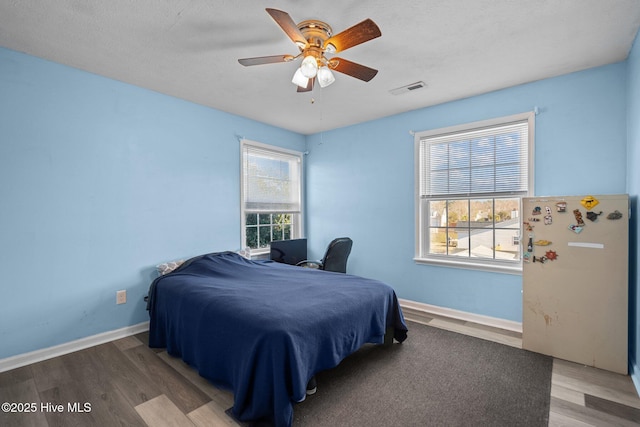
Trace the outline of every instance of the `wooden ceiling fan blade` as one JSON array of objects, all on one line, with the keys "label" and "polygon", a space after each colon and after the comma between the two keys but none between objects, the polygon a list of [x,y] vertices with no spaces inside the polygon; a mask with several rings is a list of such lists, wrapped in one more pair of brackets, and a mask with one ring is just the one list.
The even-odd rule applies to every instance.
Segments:
[{"label": "wooden ceiling fan blade", "polygon": [[374,78],[379,71],[357,63],[340,58],[332,58],[329,64],[329,68],[336,71],[367,82]]},{"label": "wooden ceiling fan blade", "polygon": [[293,20],[288,13],[276,9],[268,8],[266,10],[292,41],[298,45],[302,50],[306,47],[308,43],[306,39]]},{"label": "wooden ceiling fan blade", "polygon": [[324,45],[326,49],[329,44],[335,47],[335,52],[340,52],[360,44],[381,36],[381,32],[378,26],[371,19],[367,19],[329,38]]},{"label": "wooden ceiling fan blade", "polygon": [[300,93],[312,91],[315,80],[315,77],[309,79],[306,87],[304,88],[297,86],[297,92]]},{"label": "wooden ceiling fan blade", "polygon": [[267,56],[248,58],[238,59],[239,63],[245,66],[250,66],[275,63],[288,62],[295,58],[290,55],[275,55],[273,56]]}]

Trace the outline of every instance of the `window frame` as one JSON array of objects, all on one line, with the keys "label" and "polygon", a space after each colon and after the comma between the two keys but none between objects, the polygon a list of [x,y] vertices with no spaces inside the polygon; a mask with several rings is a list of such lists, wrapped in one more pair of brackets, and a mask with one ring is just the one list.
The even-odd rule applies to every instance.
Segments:
[{"label": "window frame", "polygon": [[[241,250],[247,248],[246,239],[246,230],[247,228],[246,217],[248,213],[273,214],[290,213],[292,217],[291,230],[290,239],[302,238],[304,234],[304,153],[294,150],[263,143],[246,139],[240,139],[240,220],[241,224],[240,237]],[[253,148],[258,151],[271,152],[278,156],[291,157],[299,162],[298,175],[298,194],[299,212],[266,211],[260,212],[254,212],[251,210],[247,210],[245,203],[245,153],[247,147]],[[270,251],[270,246],[260,248],[250,249],[250,256],[268,254]]]},{"label": "window frame", "polygon": [[[415,176],[414,180],[415,190],[414,196],[415,204],[415,233],[416,231],[414,261],[419,264],[445,266],[514,274],[522,274],[522,247],[520,247],[520,258],[516,261],[507,261],[495,259],[470,257],[465,258],[444,254],[429,254],[429,250],[431,225],[429,220],[430,212],[424,212],[425,207],[431,201],[449,199],[469,200],[482,199],[519,198],[519,210],[521,218],[519,226],[520,245],[523,241],[522,218],[522,198],[534,195],[534,152],[535,130],[535,112],[526,112],[518,114],[419,132],[414,132],[414,160]],[[495,192],[491,193],[468,194],[464,197],[447,195],[439,195],[424,199],[421,196],[421,152],[420,148],[422,139],[506,125],[510,123],[526,121],[528,126],[527,155],[528,178],[526,191],[516,194],[509,194]],[[494,222],[491,230],[501,229]]]}]

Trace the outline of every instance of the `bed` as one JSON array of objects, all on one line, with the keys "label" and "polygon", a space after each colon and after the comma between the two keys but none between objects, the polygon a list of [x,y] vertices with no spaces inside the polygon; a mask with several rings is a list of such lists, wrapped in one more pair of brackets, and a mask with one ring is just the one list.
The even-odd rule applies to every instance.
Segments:
[{"label": "bed", "polygon": [[216,386],[232,390],[234,397],[233,416],[242,421],[264,421],[277,426],[291,426],[294,403],[305,399],[307,382],[318,372],[335,367],[345,358],[366,343],[383,344],[385,338],[402,342],[407,338],[407,329],[394,290],[382,282],[351,275],[298,267],[269,261],[248,260],[232,251],[202,255],[188,260],[171,273],[158,277],[150,286],[148,304],[150,319],[149,347],[165,348],[170,355],[180,357]]}]

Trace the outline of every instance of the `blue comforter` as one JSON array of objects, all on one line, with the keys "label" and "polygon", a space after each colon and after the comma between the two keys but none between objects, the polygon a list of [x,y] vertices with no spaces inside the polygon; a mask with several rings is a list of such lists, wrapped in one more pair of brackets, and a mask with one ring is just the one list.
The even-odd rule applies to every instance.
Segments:
[{"label": "blue comforter", "polygon": [[318,372],[334,367],[365,343],[382,343],[387,326],[393,327],[395,340],[402,342],[406,337],[407,329],[394,290],[384,283],[360,277],[286,265],[268,261],[250,261],[232,252],[201,255],[188,261],[174,272],[156,279],[151,286],[149,296],[150,326],[149,346],[166,348],[169,354],[180,357],[215,385],[233,390],[234,397],[233,415],[242,421],[265,420],[279,426],[290,426],[293,418],[293,404],[305,398],[307,381]]}]

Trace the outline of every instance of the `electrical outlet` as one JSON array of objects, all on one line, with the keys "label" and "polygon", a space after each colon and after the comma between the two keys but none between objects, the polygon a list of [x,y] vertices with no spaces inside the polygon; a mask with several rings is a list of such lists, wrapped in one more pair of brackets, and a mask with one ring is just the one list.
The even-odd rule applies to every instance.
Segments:
[{"label": "electrical outlet", "polygon": [[116,304],[122,304],[126,303],[126,290],[121,290],[116,292]]}]

